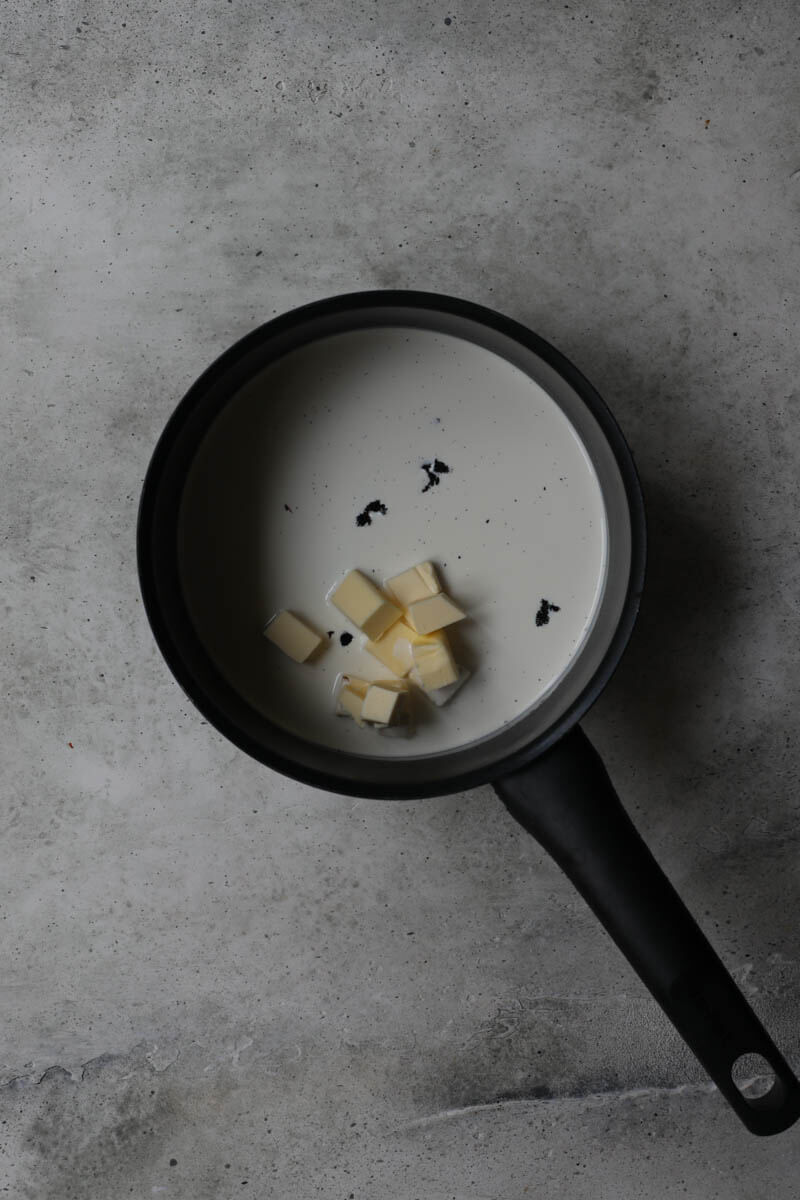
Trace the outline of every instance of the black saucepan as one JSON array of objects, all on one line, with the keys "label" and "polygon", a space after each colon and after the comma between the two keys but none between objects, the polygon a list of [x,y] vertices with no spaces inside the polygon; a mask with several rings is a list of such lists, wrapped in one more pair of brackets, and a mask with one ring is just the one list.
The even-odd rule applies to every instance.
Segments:
[{"label": "black saucepan", "polygon": [[[200,712],[235,745],[274,770],[333,792],[385,799],[429,797],[490,783],[516,820],[540,841],[568,875],[748,1129],[759,1135],[781,1132],[800,1117],[800,1084],[647,848],[620,803],[603,766],[578,724],[608,681],[628,642],[639,606],[645,565],[645,518],[640,488],[630,452],[609,410],[591,385],[564,357],[534,333],[491,310],[447,297],[407,290],[348,294],[311,304],[271,320],[229,349],[201,376],[176,408],[156,446],[144,484],[138,521],[138,565],[143,598],[155,638],[173,674]],[[584,445],[601,486],[609,535],[607,581],[591,631],[560,681],[538,705],[487,737],[446,752],[415,757],[411,741],[408,756],[391,759],[348,753],[310,742],[267,718],[218,669],[191,620],[179,568],[182,496],[192,462],[212,426],[243,386],[281,357],[339,332],[405,326],[463,338],[500,356],[533,378],[562,409]],[[745,1054],[762,1056],[775,1078],[769,1092],[756,1098],[743,1094],[734,1079],[734,1067]]]}]

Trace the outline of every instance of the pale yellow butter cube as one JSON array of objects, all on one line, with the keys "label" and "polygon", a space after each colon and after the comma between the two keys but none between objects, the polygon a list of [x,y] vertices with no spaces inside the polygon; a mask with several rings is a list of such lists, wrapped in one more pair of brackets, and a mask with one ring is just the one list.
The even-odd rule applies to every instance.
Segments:
[{"label": "pale yellow butter cube", "polygon": [[324,639],[288,610],[282,610],[269,622],[264,631],[264,636],[296,662],[303,662],[313,655],[322,643]]},{"label": "pale yellow butter cube", "polygon": [[428,634],[461,620],[467,615],[443,592],[411,604],[408,609],[407,618],[410,625],[419,633]]},{"label": "pale yellow butter cube", "polygon": [[352,676],[343,676],[342,684],[336,696],[336,708],[339,715],[351,717],[358,725],[363,727],[364,721],[362,714],[363,701],[369,689],[370,685],[368,681]]},{"label": "pale yellow butter cube", "polygon": [[331,593],[330,600],[355,626],[361,630],[372,640],[377,639],[392,624],[400,618],[401,611],[385,597],[376,586],[359,571],[355,569],[348,572],[341,584]]},{"label": "pale yellow butter cube", "polygon": [[427,691],[432,691],[448,686],[458,679],[458,670],[448,645],[433,641],[421,642],[411,646],[414,670],[413,678]]},{"label": "pale yellow butter cube", "polygon": [[380,681],[371,685],[363,701],[361,713],[363,720],[374,724],[386,726],[402,723],[408,719],[408,694],[406,685],[398,681]]},{"label": "pale yellow butter cube", "polygon": [[363,699],[366,695],[371,685],[370,681],[351,675],[346,674],[342,676],[342,684],[348,688]]},{"label": "pale yellow butter cube", "polygon": [[346,686],[342,688],[337,697],[337,711],[338,715],[351,717],[359,726],[363,726],[365,722],[362,717],[363,698]]},{"label": "pale yellow butter cube", "polygon": [[436,631],[430,635],[422,635],[410,627],[405,621],[401,620],[392,625],[380,638],[366,643],[367,650],[398,676],[405,677],[413,666],[412,646],[432,642],[448,645],[446,635],[443,631]]},{"label": "pale yellow butter cube", "polygon": [[[462,666],[458,668],[457,678],[454,682],[444,687],[431,690],[425,692],[427,698],[438,708],[448,704],[470,677],[470,672]],[[416,670],[412,670],[411,675],[412,680],[422,687],[421,681],[417,675]]]},{"label": "pale yellow butter cube", "polygon": [[413,630],[401,620],[394,623],[380,638],[367,641],[365,647],[371,654],[398,676],[405,677],[413,664],[411,654],[411,640],[417,636]]},{"label": "pale yellow butter cube", "polygon": [[423,562],[386,581],[386,590],[401,604],[403,608],[407,608],[413,603],[441,592],[441,586],[433,564],[429,562]]}]

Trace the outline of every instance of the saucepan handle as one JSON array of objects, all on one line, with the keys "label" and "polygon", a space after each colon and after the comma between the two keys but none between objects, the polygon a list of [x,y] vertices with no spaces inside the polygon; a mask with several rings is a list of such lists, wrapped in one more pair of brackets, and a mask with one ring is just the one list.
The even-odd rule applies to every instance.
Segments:
[{"label": "saucepan handle", "polygon": [[[640,836],[620,802],[599,757],[582,731],[576,727],[530,766],[495,783],[496,791],[516,820],[543,845],[570,878],[747,1128],[757,1135],[782,1132],[800,1118],[800,1084]],[[732,1070],[738,1059],[754,1053],[767,1061],[775,1079],[769,1092],[757,1098],[747,1098],[734,1081]]]}]

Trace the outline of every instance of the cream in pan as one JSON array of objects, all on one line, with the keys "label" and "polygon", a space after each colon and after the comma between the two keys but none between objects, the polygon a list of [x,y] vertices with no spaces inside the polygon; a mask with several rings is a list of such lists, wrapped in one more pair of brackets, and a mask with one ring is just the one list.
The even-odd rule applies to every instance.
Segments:
[{"label": "cream in pan", "polygon": [[[191,618],[218,668],[243,696],[279,725],[318,743],[350,752],[388,757],[448,750],[485,736],[535,706],[562,676],[590,629],[604,589],[608,529],[600,487],[588,455],[568,419],[540,386],[504,358],[463,339],[419,329],[384,327],[325,337],[278,360],[243,388],[212,426],[193,463],[183,498],[180,547],[181,571]],[[447,590],[470,615],[452,631],[453,648],[473,675],[449,705],[439,709],[417,695],[417,733],[412,740],[386,738],[335,715],[331,692],[341,671],[372,680],[386,677],[386,668],[365,651],[340,613],[325,600],[333,585],[355,566],[378,583],[425,559],[435,562]],[[265,621],[280,609],[290,609],[326,636],[327,647],[310,663],[294,664],[261,636]]]}]

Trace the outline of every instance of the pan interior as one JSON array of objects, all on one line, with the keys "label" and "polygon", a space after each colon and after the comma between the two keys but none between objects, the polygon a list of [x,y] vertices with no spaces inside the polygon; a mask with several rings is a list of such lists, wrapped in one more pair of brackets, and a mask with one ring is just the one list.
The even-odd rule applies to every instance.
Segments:
[{"label": "pan interior", "polygon": [[[607,440],[581,398],[546,362],[508,337],[461,318],[399,311],[353,328],[325,328],[261,366],[226,402],[196,449],[183,491],[178,534],[181,586],[192,624],[219,673],[248,710],[248,723],[266,748],[291,746],[312,767],[342,779],[439,780],[455,768],[472,771],[542,735],[581,693],[603,657],[622,609],[630,564],[630,537],[624,488]],[[410,740],[383,737],[333,714],[332,688],[339,671],[382,678],[388,672],[354,641],[343,647],[339,636],[351,628],[324,596],[350,566],[383,579],[425,558],[437,562],[447,588],[471,616],[451,633],[457,655],[474,673],[459,695],[443,710],[419,699],[417,734]],[[326,635],[326,649],[313,664],[296,665],[261,636],[266,619],[288,607]],[[373,500],[385,507],[360,523],[357,518]]]}]

